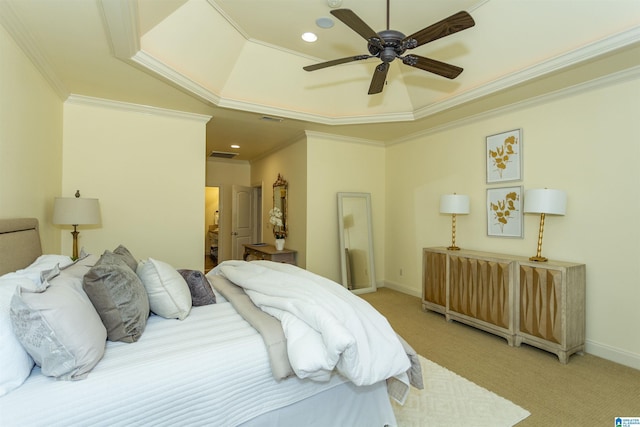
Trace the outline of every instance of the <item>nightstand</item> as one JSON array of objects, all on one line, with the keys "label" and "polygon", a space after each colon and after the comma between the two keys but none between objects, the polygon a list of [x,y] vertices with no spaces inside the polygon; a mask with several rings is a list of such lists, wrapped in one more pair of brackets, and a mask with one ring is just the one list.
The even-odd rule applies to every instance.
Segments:
[{"label": "nightstand", "polygon": [[297,251],[286,249],[278,251],[273,245],[263,244],[256,245],[254,244],[244,244],[244,252],[243,259],[246,261],[255,260],[255,259],[286,263],[296,265],[296,257]]}]

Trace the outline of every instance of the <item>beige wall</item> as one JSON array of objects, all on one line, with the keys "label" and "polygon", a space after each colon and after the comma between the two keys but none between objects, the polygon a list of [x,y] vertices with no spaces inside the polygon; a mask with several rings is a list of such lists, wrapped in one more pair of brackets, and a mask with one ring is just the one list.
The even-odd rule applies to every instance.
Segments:
[{"label": "beige wall", "polygon": [[640,133],[640,77],[616,81],[612,79],[593,85],[511,108],[388,148],[386,177],[387,193],[386,251],[386,281],[388,285],[417,295],[421,293],[421,247],[449,245],[451,240],[451,216],[439,214],[439,196],[446,193],[469,194],[471,202],[471,214],[458,217],[456,243],[463,248],[528,256],[535,255],[539,220],[538,215],[524,215],[524,239],[486,237],[486,194],[484,154],[485,136],[516,128],[523,128],[523,181],[503,185],[523,185],[524,189],[545,187],[565,190],[568,195],[567,216],[547,216],[542,251],[548,258],[585,263],[587,270],[587,351],[640,368],[640,341],[637,329],[637,315],[640,298],[640,225],[637,218],[640,213],[638,186],[640,182],[640,145],[637,138]]},{"label": "beige wall", "polygon": [[296,142],[288,145],[280,150],[252,163],[251,168],[251,182],[253,186],[262,185],[263,219],[262,240],[268,243],[274,244],[273,228],[270,228],[268,212],[273,206],[273,186],[279,174],[288,182],[287,216],[288,230],[285,247],[297,251],[297,262],[299,266],[308,268],[307,226],[308,222],[307,212],[308,208],[307,175],[307,159],[308,155],[306,142],[304,138]]},{"label": "beige wall", "polygon": [[252,185],[263,182],[263,238],[266,242],[272,237],[271,230],[268,226],[268,212],[272,205],[273,190],[272,185],[279,173],[289,182],[289,216],[290,233],[287,239],[286,247],[298,250],[298,265],[338,282],[341,282],[337,213],[337,192],[367,192],[372,194],[374,249],[377,281],[381,282],[384,276],[384,248],[385,186],[384,182],[385,156],[384,147],[329,135],[309,132],[305,139],[290,145],[260,160],[253,162],[251,166]]},{"label": "beige wall", "polygon": [[222,185],[221,203],[226,203],[231,184],[264,186],[265,217],[270,205],[271,185],[280,172],[290,184],[291,247],[300,251],[302,261],[310,270],[339,281],[336,192],[341,191],[372,192],[377,280],[410,293],[420,295],[421,267],[421,248],[450,244],[451,216],[438,214],[439,195],[452,192],[471,195],[471,215],[458,217],[457,243],[464,248],[532,256],[536,245],[538,217],[526,214],[524,240],[486,237],[484,136],[521,126],[523,130],[524,179],[523,188],[547,187],[564,189],[568,194],[568,209],[565,217],[550,217],[546,223],[543,254],[554,259],[582,262],[587,265],[587,351],[640,369],[640,342],[637,331],[637,305],[640,300],[640,228],[636,218],[640,212],[638,192],[640,153],[639,135],[640,81],[637,77],[577,91],[569,91],[437,130],[385,149],[315,134],[255,163],[210,168],[204,173],[204,122],[185,117],[139,112],[95,105],[69,104],[64,105],[0,26],[0,201],[0,217],[35,216],[40,220],[44,252],[71,252],[69,231],[50,225],[53,197],[81,190],[83,195],[100,198],[104,223],[98,228],[81,228],[81,244],[96,252],[124,242],[140,258],[154,256],[185,268],[202,268],[204,208],[204,185]]},{"label": "beige wall", "polygon": [[362,192],[371,193],[375,273],[377,282],[381,282],[385,276],[384,256],[386,239],[384,230],[385,218],[385,148],[379,145],[365,144],[342,138],[337,138],[322,134],[308,133],[308,141],[307,166],[308,170],[307,189],[308,198],[307,209],[307,269],[341,283],[337,199],[337,192]]},{"label": "beige wall", "polygon": [[[82,99],[66,101],[64,111],[64,131],[62,195],[69,197],[79,188],[83,197],[94,197],[100,200],[102,223],[99,227],[81,227],[79,246],[84,246],[88,252],[99,253],[122,244],[128,247],[136,258],[143,259],[150,257],[164,261],[177,268],[203,269],[204,221],[205,153],[205,117],[99,100]],[[69,254],[71,247],[70,236],[64,232],[61,251]]]},{"label": "beige wall", "polygon": [[219,202],[220,216],[219,241],[219,261],[232,259],[231,246],[232,219],[231,215],[232,201],[232,191],[233,185],[250,186],[250,178],[251,168],[249,162],[220,159],[208,159],[206,163],[206,186],[220,186]]},{"label": "beige wall", "polygon": [[42,244],[44,253],[56,253],[60,244],[60,230],[51,224],[53,199],[60,194],[62,171],[62,117],[63,107],[60,99],[6,32],[0,25],[0,188],[0,218],[27,217],[36,217],[39,221]]}]

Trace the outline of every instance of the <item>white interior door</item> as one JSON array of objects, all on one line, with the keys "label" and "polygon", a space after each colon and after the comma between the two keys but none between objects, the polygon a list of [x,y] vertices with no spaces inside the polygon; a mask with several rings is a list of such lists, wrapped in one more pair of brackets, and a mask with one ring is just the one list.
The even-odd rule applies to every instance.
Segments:
[{"label": "white interior door", "polygon": [[231,243],[233,259],[243,259],[244,248],[243,244],[247,244],[252,243],[253,236],[252,205],[252,196],[253,192],[251,187],[232,185],[232,236]]}]

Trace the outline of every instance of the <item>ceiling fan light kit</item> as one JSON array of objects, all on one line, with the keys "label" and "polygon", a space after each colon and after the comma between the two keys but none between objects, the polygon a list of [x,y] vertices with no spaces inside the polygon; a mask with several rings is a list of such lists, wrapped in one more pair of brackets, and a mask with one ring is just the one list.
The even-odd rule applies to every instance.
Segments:
[{"label": "ceiling fan light kit", "polygon": [[[304,71],[313,71],[341,64],[372,58],[378,58],[383,62],[375,68],[369,89],[369,95],[382,92],[389,68],[389,63],[396,59],[400,59],[403,64],[436,74],[449,79],[454,79],[464,70],[459,67],[432,59],[413,54],[403,56],[406,51],[469,28],[475,25],[473,18],[465,11],[461,11],[408,36],[399,31],[389,29],[389,0],[387,0],[387,29],[377,33],[350,9],[341,9],[331,10],[330,13],[366,40],[369,55],[358,55],[333,60],[303,67]],[[333,1],[329,0],[330,7]]]}]

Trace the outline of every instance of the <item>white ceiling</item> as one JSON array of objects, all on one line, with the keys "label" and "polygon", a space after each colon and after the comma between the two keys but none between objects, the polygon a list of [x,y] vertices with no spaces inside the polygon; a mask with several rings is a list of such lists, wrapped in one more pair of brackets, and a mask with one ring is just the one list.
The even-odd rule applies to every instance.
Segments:
[{"label": "white ceiling", "polygon": [[[467,10],[477,23],[474,27],[417,48],[411,52],[462,67],[466,70],[453,81],[393,61],[384,91],[377,95],[366,95],[371,75],[378,60],[372,59],[311,72],[302,71],[302,66],[343,57],[367,53],[365,40],[337,19],[330,30],[316,27],[316,18],[332,17],[326,0],[0,0],[0,21],[63,97],[73,94],[211,115],[215,118],[208,124],[207,151],[240,151],[239,159],[254,159],[301,136],[304,131],[324,132],[381,143],[396,142],[413,134],[447,122],[558,89],[609,73],[640,65],[640,2],[636,0],[440,0],[390,0],[390,27],[408,35],[461,10]],[[341,7],[351,9],[376,31],[386,28],[386,0],[343,0]],[[320,39],[311,45],[299,39],[303,31],[315,31]],[[261,116],[281,117],[281,122],[260,121]],[[240,150],[229,149],[231,143],[242,145]]]}]

